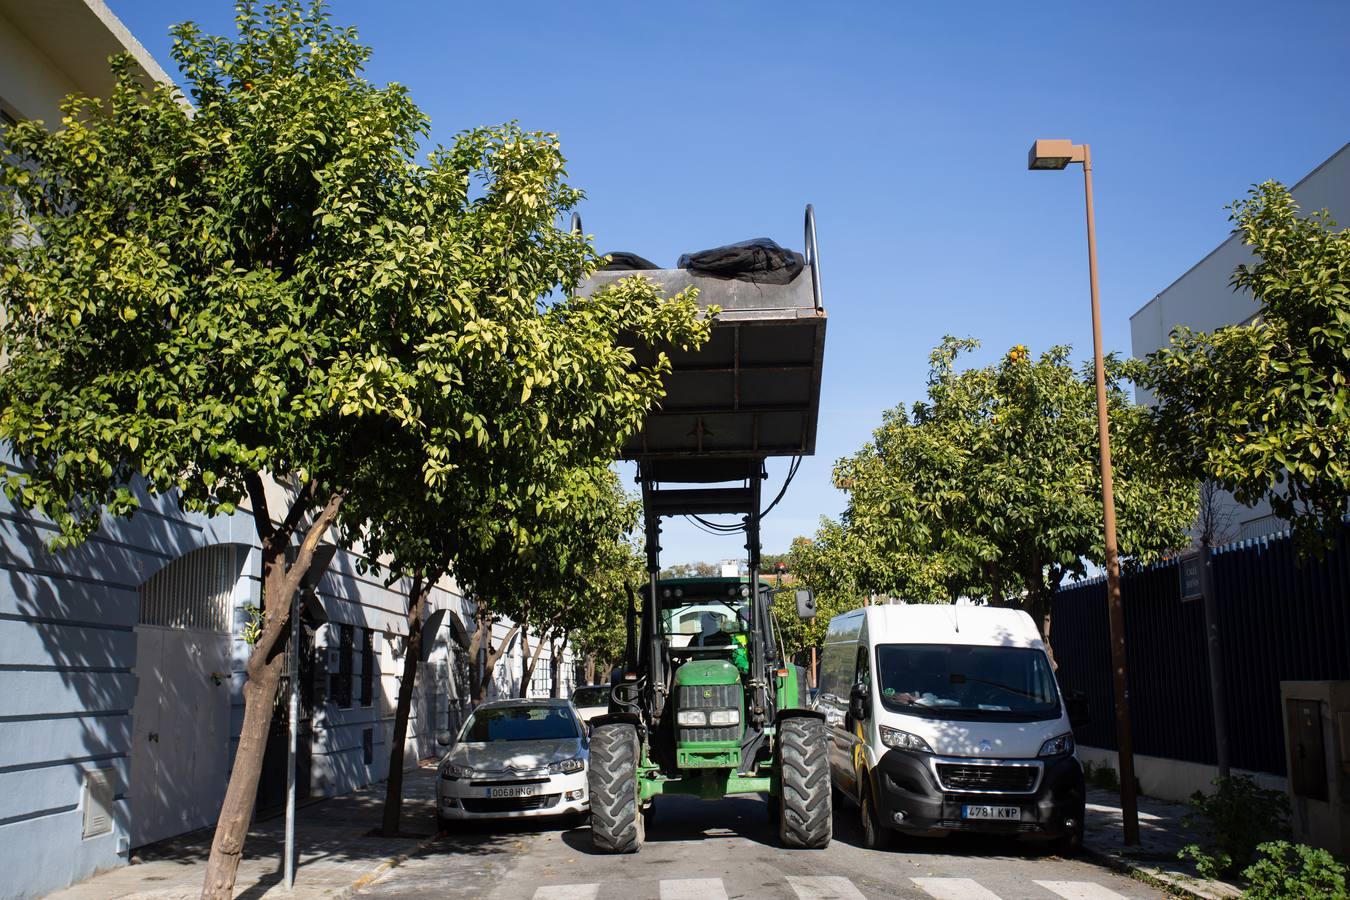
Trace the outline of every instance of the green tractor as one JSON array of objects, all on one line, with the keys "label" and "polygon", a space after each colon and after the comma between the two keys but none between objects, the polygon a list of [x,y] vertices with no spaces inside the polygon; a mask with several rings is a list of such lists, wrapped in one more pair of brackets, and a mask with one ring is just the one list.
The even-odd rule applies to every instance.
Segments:
[{"label": "green tractor", "polygon": [[[761,504],[768,457],[794,457],[777,498],[782,498],[802,457],[814,453],[826,318],[822,305],[813,213],[807,206],[805,257],[772,245],[767,275],[762,253],[746,274],[701,274],[696,264],[673,270],[644,269],[639,274],[657,282],[669,295],[696,286],[701,304],[719,306],[709,342],[696,351],[636,345],[634,353],[645,364],[663,351],[672,365],[663,380],[667,397],[623,448],[620,458],[635,461],[642,494],[649,579],[640,602],[630,596],[627,659],[613,678],[609,713],[591,720],[589,782],[592,842],[598,852],[637,852],[644,840],[646,818],[664,795],[714,799],[741,794],[764,794],[782,842],[792,848],[824,848],[832,838],[831,782],[827,731],[823,715],[808,707],[803,672],[786,658],[772,618],[769,586],[760,580],[760,521],[777,503]],[[687,517],[721,533],[745,533],[749,577],[660,579],[660,521],[670,517]],[[612,267],[593,276],[590,290],[635,273]],[[798,591],[798,615],[815,615],[810,592]],[[710,254],[720,263],[745,248],[737,245]],[[703,518],[735,515],[733,524]]]},{"label": "green tractor", "polygon": [[[611,692],[611,713],[592,722],[589,780],[593,844],[601,852],[634,852],[644,840],[644,821],[661,795],[676,794],[711,800],[738,794],[766,794],[782,841],[788,847],[824,848],[833,834],[826,726],[821,715],[807,708],[803,670],[785,661],[775,639],[768,585],[760,582],[757,598],[751,596],[751,582],[741,578],[690,578],[659,580],[645,589],[641,623],[643,636],[636,665],[621,673]],[[758,652],[762,665],[751,665]]]}]

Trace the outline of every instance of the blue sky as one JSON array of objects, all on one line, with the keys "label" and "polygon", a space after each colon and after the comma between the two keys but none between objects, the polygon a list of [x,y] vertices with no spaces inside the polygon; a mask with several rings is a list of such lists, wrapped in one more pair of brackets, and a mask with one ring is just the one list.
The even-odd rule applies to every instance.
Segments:
[{"label": "blue sky", "polygon": [[[1129,352],[1128,316],[1224,239],[1230,229],[1224,207],[1261,179],[1295,182],[1350,139],[1350,2],[1292,2],[1023,4],[1003,2],[918,3],[460,3],[338,0],[332,6],[337,22],[355,25],[374,52],[369,77],[408,85],[443,143],[468,126],[511,121],[560,134],[573,182],[588,192],[582,218],[603,252],[625,248],[668,266],[683,252],[763,235],[800,250],[803,205],[816,205],[826,307],[830,315],[817,456],[805,461],[788,496],[764,522],[764,549],[776,552],[844,504],[829,482],[832,462],[861,446],[888,407],[922,398],[928,351],[947,333],[980,338],[985,346],[971,361],[984,362],[1023,342],[1034,351],[1067,342],[1083,360],[1091,350],[1081,174],[1026,172],[1026,150],[1037,136],[1092,144],[1106,348]],[[188,18],[217,34],[232,29],[232,6],[222,0],[107,0],[112,9],[172,74],[167,27]],[[663,542],[664,563],[739,556],[741,543],[669,522]],[[768,491],[775,494],[786,465],[772,463]]]}]

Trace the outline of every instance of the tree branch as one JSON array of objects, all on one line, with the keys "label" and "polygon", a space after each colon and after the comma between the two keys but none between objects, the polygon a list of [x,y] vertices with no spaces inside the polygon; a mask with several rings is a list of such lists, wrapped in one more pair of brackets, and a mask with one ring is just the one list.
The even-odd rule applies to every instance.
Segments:
[{"label": "tree branch", "polygon": [[266,498],[265,487],[259,473],[255,472],[249,472],[244,475],[245,486],[251,502],[255,527],[259,540],[264,543],[270,540],[275,530],[272,525]]}]

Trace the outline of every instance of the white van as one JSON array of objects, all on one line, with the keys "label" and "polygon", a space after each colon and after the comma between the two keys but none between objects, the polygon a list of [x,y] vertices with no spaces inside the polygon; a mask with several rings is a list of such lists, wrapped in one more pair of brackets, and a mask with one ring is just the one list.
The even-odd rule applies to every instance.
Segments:
[{"label": "white van", "polygon": [[[1074,853],[1082,841],[1085,797],[1083,773],[1076,757],[1069,712],[1032,619],[1021,610],[945,605],[877,605],[832,618],[822,655],[816,706],[830,724],[832,777],[835,787],[859,806],[866,846],[883,847],[894,832],[940,836],[954,832],[978,832],[1055,842],[1061,852]],[[1084,712],[1074,700],[1074,721],[1081,723]]]}]

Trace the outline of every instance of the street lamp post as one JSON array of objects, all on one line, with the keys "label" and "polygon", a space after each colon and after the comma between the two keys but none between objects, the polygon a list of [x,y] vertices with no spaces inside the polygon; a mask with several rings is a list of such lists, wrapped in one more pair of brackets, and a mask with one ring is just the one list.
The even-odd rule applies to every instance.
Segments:
[{"label": "street lamp post", "polygon": [[1034,170],[1062,170],[1072,163],[1082,163],[1085,182],[1086,217],[1101,476],[1104,513],[1104,535],[1111,655],[1113,675],[1124,842],[1128,847],[1138,843],[1138,820],[1131,727],[1128,704],[1124,626],[1120,590],[1120,580],[1109,434],[1109,425],[1101,330],[1090,148],[1088,144],[1076,145],[1067,140],[1037,140],[1029,152],[1028,168]]}]

